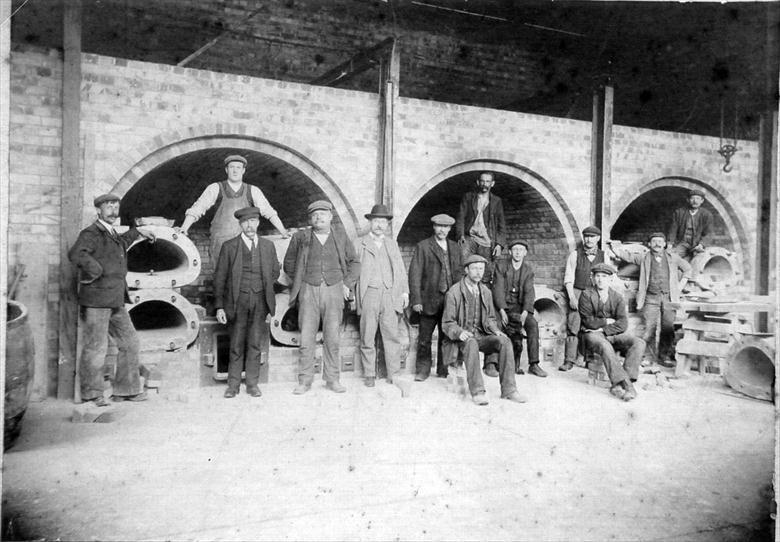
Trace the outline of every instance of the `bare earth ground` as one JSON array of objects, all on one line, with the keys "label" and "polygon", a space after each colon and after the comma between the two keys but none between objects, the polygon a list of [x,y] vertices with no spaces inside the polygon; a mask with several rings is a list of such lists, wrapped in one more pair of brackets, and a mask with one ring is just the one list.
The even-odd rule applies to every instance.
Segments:
[{"label": "bare earth ground", "polygon": [[487,379],[490,406],[479,407],[446,389],[445,381],[435,377],[414,385],[410,398],[401,398],[399,390],[383,381],[371,390],[356,379],[344,378],[348,393],[336,396],[317,381],[308,395],[292,396],[292,384],[266,384],[261,399],[250,399],[243,391],[235,400],[222,399],[223,386],[205,387],[182,397],[162,392],[145,403],[120,403],[114,423],[74,424],[69,421],[72,403],[52,400],[30,405],[19,442],[5,454],[3,478],[3,533],[5,538],[103,540],[620,540],[771,540],[770,486],[774,463],[774,406],[735,395],[718,378],[697,376],[680,381],[677,389],[640,386],[655,381],[649,375],[641,377],[638,400],[626,404],[610,396],[606,389],[588,385],[584,368],[561,374],[548,366],[550,378],[518,376],[519,387],[531,400],[523,406],[500,400],[497,379]]}]

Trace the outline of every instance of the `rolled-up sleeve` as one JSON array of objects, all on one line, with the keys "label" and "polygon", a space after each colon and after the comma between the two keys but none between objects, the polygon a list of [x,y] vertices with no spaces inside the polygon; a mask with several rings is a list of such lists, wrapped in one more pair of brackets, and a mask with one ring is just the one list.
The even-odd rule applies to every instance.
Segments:
[{"label": "rolled-up sleeve", "polygon": [[570,253],[567,259],[565,268],[564,277],[564,284],[574,284],[575,273],[577,258],[577,252],[575,251]]},{"label": "rolled-up sleeve", "polygon": [[202,217],[215,203],[219,194],[219,188],[218,183],[210,183],[193,205],[185,211],[185,216],[191,216],[196,221]]}]

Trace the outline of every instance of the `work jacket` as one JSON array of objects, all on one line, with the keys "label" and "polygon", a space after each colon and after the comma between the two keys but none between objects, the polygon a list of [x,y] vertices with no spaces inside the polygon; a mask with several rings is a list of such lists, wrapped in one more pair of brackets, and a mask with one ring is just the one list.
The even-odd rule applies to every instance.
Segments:
[{"label": "work jacket", "polygon": [[[409,270],[410,305],[422,304],[424,315],[436,315],[443,309],[444,297],[448,288],[441,289],[446,282],[441,280],[445,270],[445,263],[449,263],[449,267],[451,271],[450,286],[459,281],[463,273],[461,251],[456,243],[448,239],[446,241],[448,249],[446,255],[436,241],[435,237],[431,236],[419,242],[416,246]],[[444,262],[446,257],[449,262]]]},{"label": "work jacket", "polygon": [[[460,334],[464,331],[467,324],[467,296],[473,296],[466,283],[465,277],[450,288],[445,295],[445,301],[442,319],[442,331],[445,336],[442,342],[442,351],[445,364],[454,364],[457,360],[460,343]],[[487,334],[494,335],[500,333],[491,292],[481,281],[478,285],[482,304],[481,311],[481,327]]]},{"label": "work jacket", "polygon": [[[222,246],[218,259],[214,277],[214,305],[216,309],[223,309],[228,319],[234,320],[239,299],[243,262],[243,237],[239,235],[225,242]],[[264,298],[270,314],[274,314],[276,309],[274,285],[280,274],[280,268],[274,244],[266,239],[257,237],[259,254],[259,266],[264,288]]]}]

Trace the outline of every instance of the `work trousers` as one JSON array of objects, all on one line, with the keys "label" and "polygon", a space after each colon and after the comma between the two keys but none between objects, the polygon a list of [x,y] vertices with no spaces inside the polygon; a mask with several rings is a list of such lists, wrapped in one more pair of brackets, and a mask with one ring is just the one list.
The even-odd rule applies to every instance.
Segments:
[{"label": "work trousers", "polygon": [[388,379],[391,380],[401,374],[400,360],[400,342],[398,334],[399,315],[394,308],[394,302],[391,289],[369,287],[363,300],[360,321],[361,359],[364,377],[376,377],[376,356],[375,339],[378,328],[382,338]]},{"label": "work trousers", "polygon": [[258,386],[260,366],[263,362],[262,356],[263,350],[268,353],[270,338],[268,325],[265,320],[269,312],[264,296],[264,292],[251,292],[241,291],[239,295],[234,319],[229,322],[230,342],[230,347],[228,373],[228,388],[237,391],[240,384],[242,368],[245,372],[245,380],[247,388],[253,388]]},{"label": "work trousers", "polygon": [[[637,380],[642,357],[645,349],[645,341],[626,332],[620,334],[606,336],[601,332],[583,332],[583,341],[586,348],[599,354],[601,358],[612,385],[628,380],[633,381]],[[622,353],[625,357],[625,362],[621,364],[616,352]]]},{"label": "work trousers", "polygon": [[[645,332],[643,338],[653,359],[659,360],[672,358],[674,335],[674,322],[676,314],[676,309],[670,306],[671,302],[670,295],[666,294],[647,294],[643,310],[643,314],[645,321]],[[658,347],[656,350],[656,334],[660,322],[660,329],[658,335]]]},{"label": "work trousers", "polygon": [[418,332],[417,355],[416,362],[416,373],[428,375],[430,372],[432,364],[431,347],[433,330],[438,327],[437,362],[437,375],[442,376],[447,376],[447,368],[443,361],[442,347],[443,335],[441,324],[442,311],[434,315],[420,314],[420,318]]},{"label": "work trousers", "polygon": [[679,256],[689,262],[696,256],[699,252],[694,251],[694,245],[686,241],[682,241],[674,246],[673,251]]},{"label": "work trousers", "polygon": [[464,361],[470,393],[474,395],[485,392],[484,384],[479,359],[479,351],[483,352],[487,356],[491,354],[497,354],[499,375],[502,397],[507,397],[516,391],[514,368],[514,355],[511,341],[507,336],[487,335],[477,332],[475,336],[459,343],[459,351]]},{"label": "work trousers", "polygon": [[328,286],[324,281],[317,286],[303,282],[299,295],[299,310],[298,317],[301,336],[300,354],[298,368],[299,380],[304,383],[311,383],[314,375],[314,356],[316,344],[316,335],[321,323],[323,335],[323,381],[328,382],[338,382],[340,375],[340,358],[339,354],[340,330],[343,318],[344,302],[343,281]]},{"label": "work trousers", "polygon": [[[565,348],[564,361],[574,363],[578,355],[579,343],[578,337],[581,326],[581,321],[579,311],[570,309],[568,295],[566,301],[569,308],[567,316],[567,334],[565,342]],[[579,302],[583,290],[574,288],[574,293],[575,297]]]},{"label": "work trousers", "polygon": [[519,366],[523,347],[523,330],[527,338],[528,346],[528,358],[529,364],[539,363],[539,331],[538,324],[532,313],[528,313],[524,325],[521,320],[522,308],[518,305],[510,304],[506,310],[508,318],[508,323],[505,329],[506,334],[510,337],[513,346],[515,361],[515,367]]},{"label": "work trousers", "polygon": [[108,345],[109,335],[115,342],[118,350],[113,388],[113,396],[130,396],[141,393],[138,352],[139,348],[138,336],[127,311],[124,307],[118,308],[106,308],[80,307],[83,321],[82,348],[78,368],[82,401],[93,400],[103,395],[104,387],[104,368]]}]

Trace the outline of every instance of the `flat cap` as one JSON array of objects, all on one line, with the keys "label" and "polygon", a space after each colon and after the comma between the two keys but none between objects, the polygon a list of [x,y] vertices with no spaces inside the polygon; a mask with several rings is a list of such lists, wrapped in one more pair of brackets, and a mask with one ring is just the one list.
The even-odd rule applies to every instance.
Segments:
[{"label": "flat cap", "polygon": [[603,262],[593,265],[591,268],[591,274],[601,273],[609,275],[615,274],[615,270],[613,266]]},{"label": "flat cap", "polygon": [[234,162],[240,162],[244,164],[245,167],[247,164],[247,159],[240,155],[228,155],[224,160],[224,164],[226,167],[229,163]]},{"label": "flat cap", "polygon": [[370,213],[364,215],[366,219],[379,218],[385,218],[391,220],[393,217],[386,205],[380,204],[375,204],[372,208]]},{"label": "flat cap", "polygon": [[654,232],[650,234],[648,238],[648,242],[654,238],[660,237],[661,238],[665,240],[666,240],[666,237],[664,233],[662,232]]},{"label": "flat cap", "polygon": [[455,219],[450,216],[446,214],[437,214],[430,219],[433,224],[445,226],[451,226],[455,223]]},{"label": "flat cap", "polygon": [[601,236],[601,230],[595,226],[591,225],[583,229],[582,234],[584,236]]},{"label": "flat cap", "polygon": [[333,211],[333,205],[329,202],[325,200],[318,200],[313,202],[309,205],[307,209],[307,213],[311,213],[318,210]]},{"label": "flat cap", "polygon": [[107,202],[120,201],[120,197],[114,194],[108,193],[97,196],[94,198],[93,203],[95,207],[99,207],[102,204]]},{"label": "flat cap", "polygon": [[259,218],[261,215],[260,209],[253,206],[237,209],[234,213],[234,217],[240,221],[245,220],[251,218]]},{"label": "flat cap", "polygon": [[694,196],[699,196],[703,198],[705,198],[706,197],[703,191],[696,189],[690,190],[689,197]]},{"label": "flat cap", "polygon": [[488,264],[487,260],[483,257],[477,254],[473,254],[469,256],[468,256],[464,262],[464,267],[467,267],[472,264],[477,263],[481,263]]},{"label": "flat cap", "polygon": [[529,246],[527,242],[523,240],[516,239],[516,240],[511,241],[508,246],[510,250],[516,245],[521,245],[525,247],[528,250]]}]

